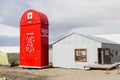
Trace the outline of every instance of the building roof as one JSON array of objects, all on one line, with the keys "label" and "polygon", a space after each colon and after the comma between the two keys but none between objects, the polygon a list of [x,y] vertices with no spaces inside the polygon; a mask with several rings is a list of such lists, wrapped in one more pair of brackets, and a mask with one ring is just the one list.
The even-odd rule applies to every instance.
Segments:
[{"label": "building roof", "polygon": [[94,40],[98,42],[105,43],[114,44],[118,44],[116,43],[111,41],[103,38],[93,36],[89,35],[85,35],[77,33],[72,33],[68,35],[67,35],[64,37],[60,39],[53,43],[54,44],[64,39],[65,38],[66,38],[74,34],[85,37],[89,39]]},{"label": "building roof", "polygon": [[[89,35],[81,35],[83,36],[96,41],[103,43],[107,43],[114,44],[118,44],[114,42],[103,38],[93,36]],[[79,35],[80,35],[80,34],[79,33]]]},{"label": "building roof", "polygon": [[20,50],[18,46],[0,46],[0,51],[4,52],[5,53],[20,53]]}]

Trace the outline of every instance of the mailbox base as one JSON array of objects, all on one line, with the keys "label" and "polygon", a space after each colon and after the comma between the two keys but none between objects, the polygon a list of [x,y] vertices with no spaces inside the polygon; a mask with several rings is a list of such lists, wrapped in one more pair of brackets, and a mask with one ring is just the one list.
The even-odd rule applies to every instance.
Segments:
[{"label": "mailbox base", "polygon": [[48,66],[27,66],[19,65],[19,67],[26,68],[35,68],[38,69],[36,68],[40,69],[50,67]]}]

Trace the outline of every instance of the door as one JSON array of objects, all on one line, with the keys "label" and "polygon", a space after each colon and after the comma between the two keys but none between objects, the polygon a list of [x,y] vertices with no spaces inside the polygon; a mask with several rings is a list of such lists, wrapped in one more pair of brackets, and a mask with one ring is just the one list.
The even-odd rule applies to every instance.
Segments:
[{"label": "door", "polygon": [[111,62],[110,53],[110,49],[108,48],[98,48],[98,64],[110,64]]}]

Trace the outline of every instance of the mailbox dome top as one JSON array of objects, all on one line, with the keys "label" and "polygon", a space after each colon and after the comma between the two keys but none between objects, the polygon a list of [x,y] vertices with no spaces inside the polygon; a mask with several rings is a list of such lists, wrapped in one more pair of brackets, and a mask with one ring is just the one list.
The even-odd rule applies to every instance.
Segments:
[{"label": "mailbox dome top", "polygon": [[39,12],[35,10],[29,9],[31,10],[27,10],[22,16],[20,21],[20,25],[26,25],[39,23],[42,24],[48,24],[48,19],[46,15],[44,13],[40,12]]}]

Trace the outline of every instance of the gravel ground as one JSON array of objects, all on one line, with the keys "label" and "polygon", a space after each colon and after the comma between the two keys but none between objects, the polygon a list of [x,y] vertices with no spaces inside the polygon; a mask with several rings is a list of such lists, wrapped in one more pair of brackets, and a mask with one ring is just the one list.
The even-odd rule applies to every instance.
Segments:
[{"label": "gravel ground", "polygon": [[71,69],[58,68],[54,68],[38,69],[24,69],[17,67],[16,67],[0,66],[0,76],[2,77],[6,77],[7,79],[8,80],[120,80],[120,74],[118,74],[116,69],[110,70],[109,69],[109,74],[105,74],[105,70],[87,70]]}]

